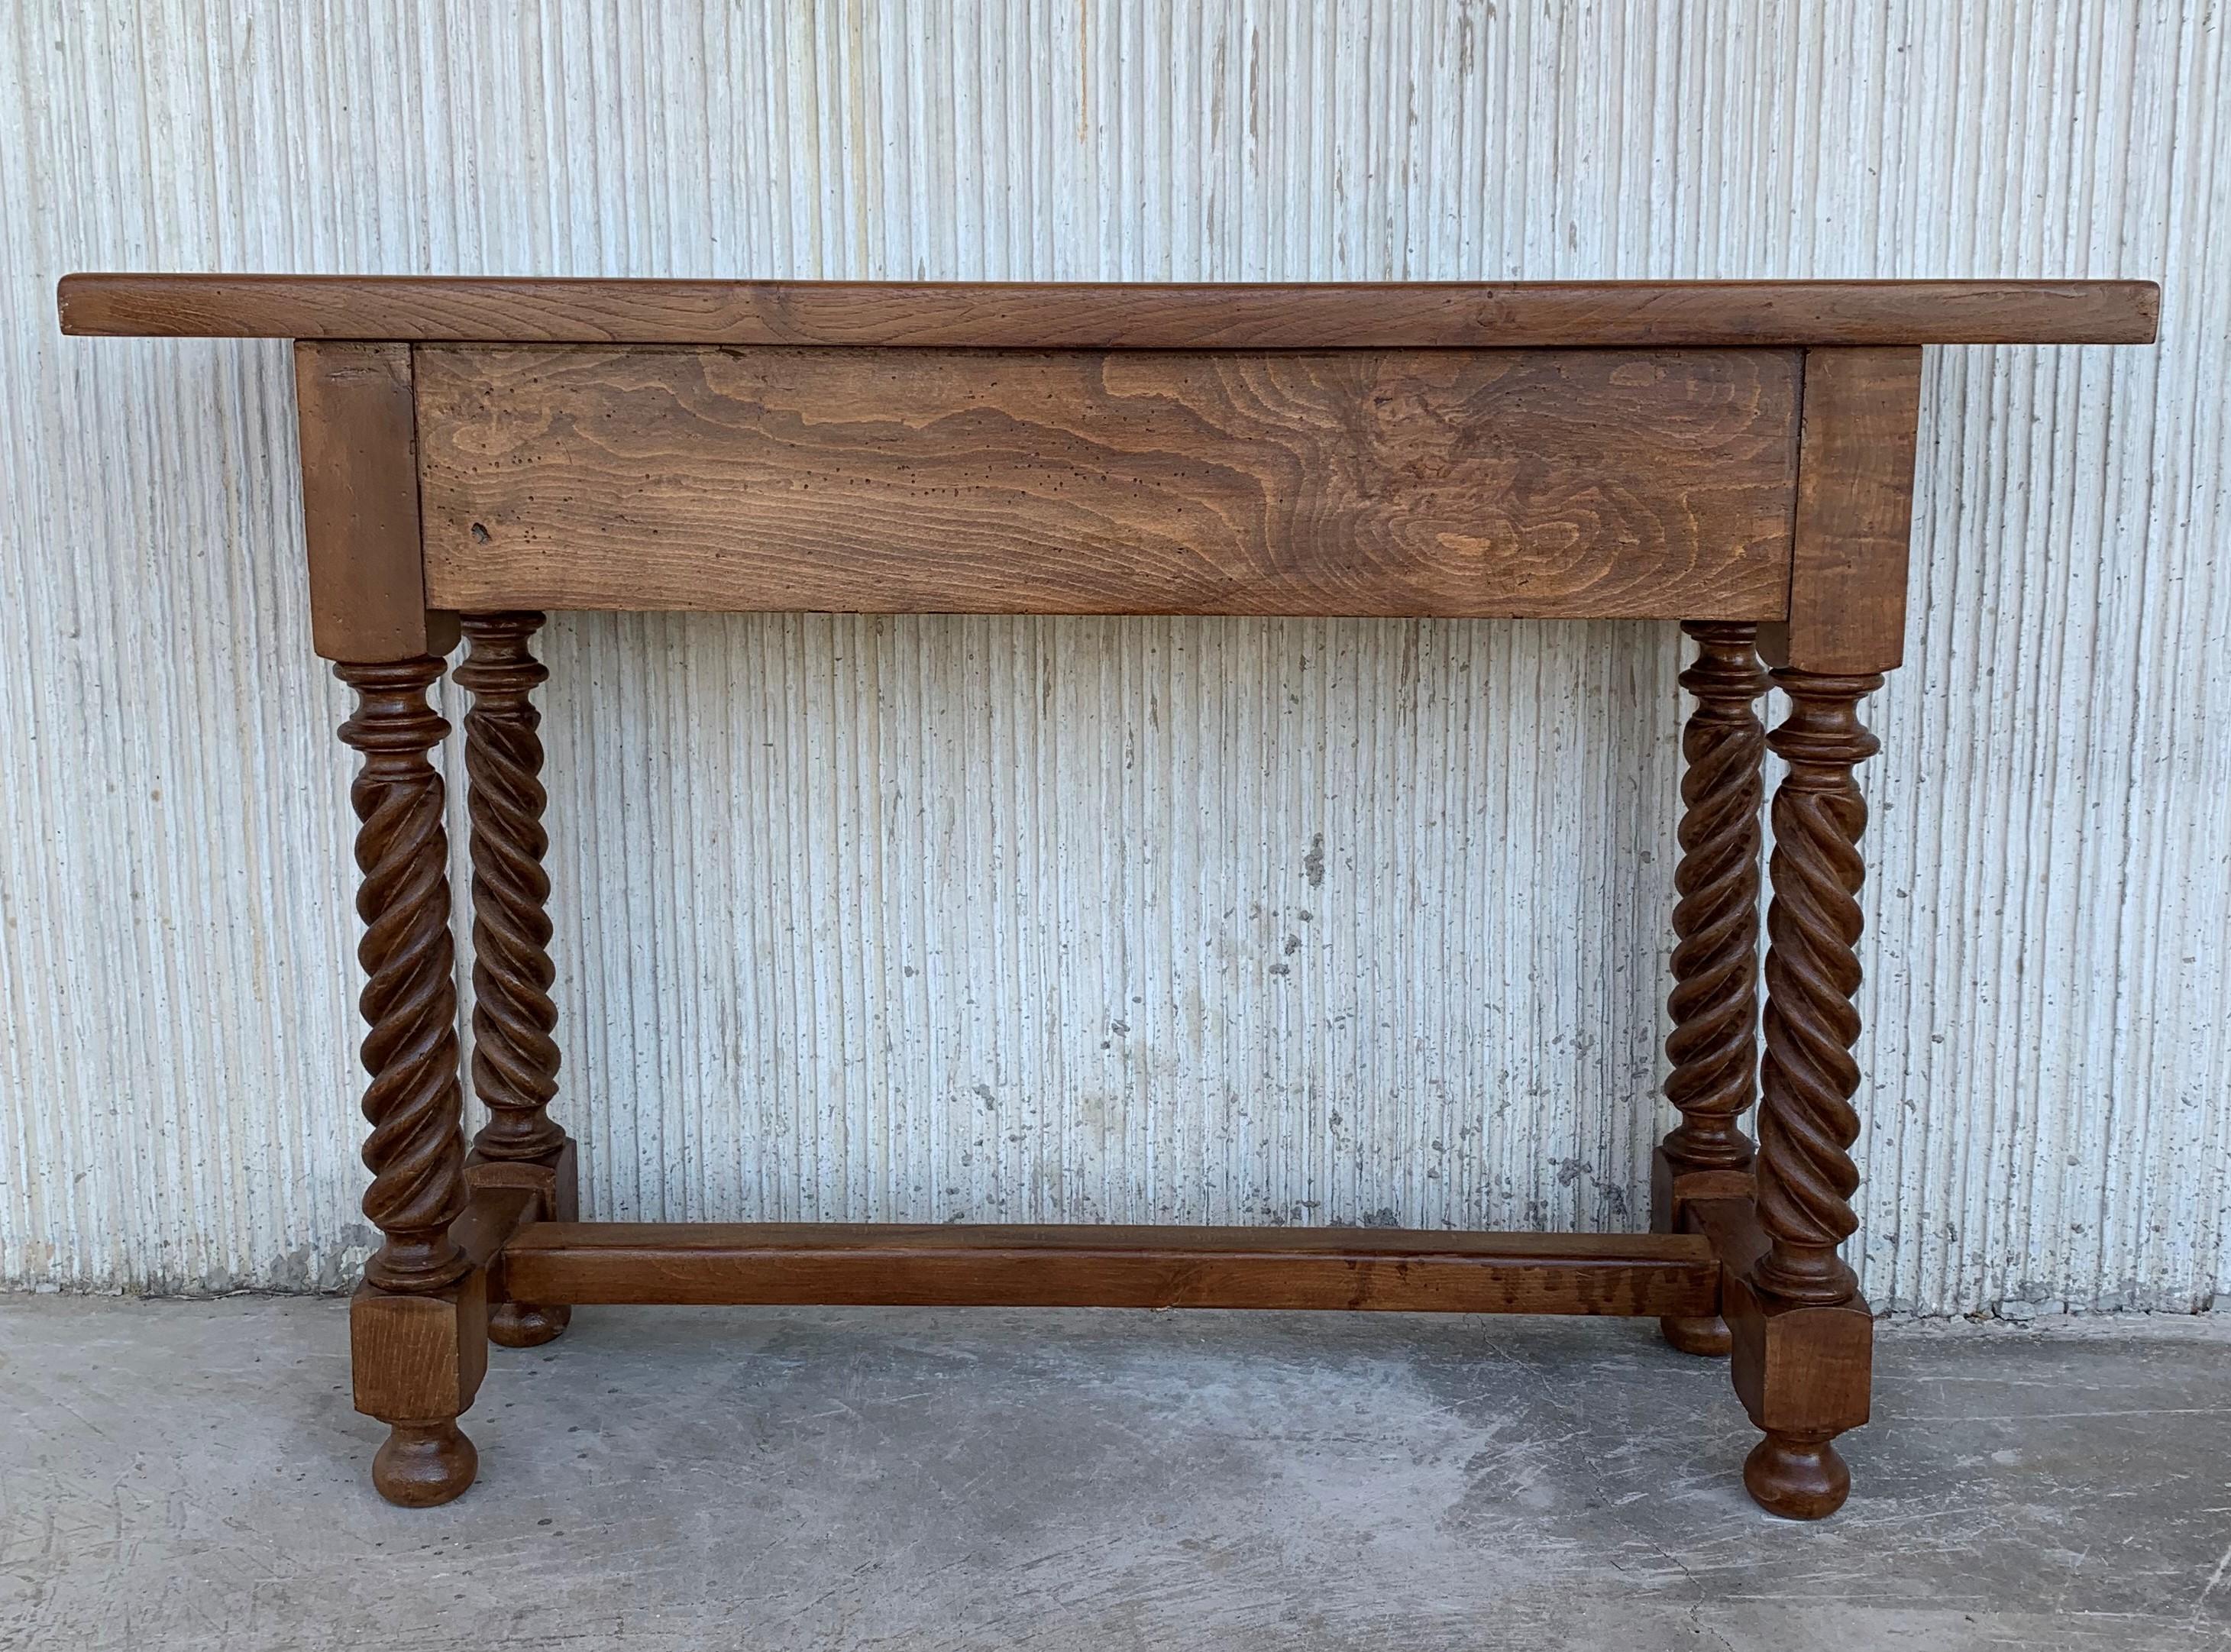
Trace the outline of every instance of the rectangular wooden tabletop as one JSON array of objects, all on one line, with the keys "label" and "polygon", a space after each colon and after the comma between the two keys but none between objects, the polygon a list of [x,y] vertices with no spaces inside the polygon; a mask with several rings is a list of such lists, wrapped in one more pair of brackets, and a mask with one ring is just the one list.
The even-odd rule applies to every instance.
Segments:
[{"label": "rectangular wooden tabletop", "polygon": [[2142,343],[2156,336],[2159,289],[2141,281],[1696,281],[1328,284],[887,283],[85,273],[61,281],[61,326],[78,333],[294,339],[314,639],[328,657],[359,661],[442,652],[440,615],[534,609],[1723,619],[1780,625],[1775,645],[1817,669],[1880,670],[1898,658],[1922,345]]}]

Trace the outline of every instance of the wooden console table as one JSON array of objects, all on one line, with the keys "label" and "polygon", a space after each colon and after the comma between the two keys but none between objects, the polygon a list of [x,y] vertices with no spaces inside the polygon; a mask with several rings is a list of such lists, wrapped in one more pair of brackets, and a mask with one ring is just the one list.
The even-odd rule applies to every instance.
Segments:
[{"label": "wooden console table", "polygon": [[[1269,287],[987,286],[82,274],[61,283],[66,332],[294,339],[314,643],[357,695],[340,736],[355,749],[370,1218],[384,1236],[352,1304],[356,1407],[391,1426],[372,1478],[392,1502],[432,1506],[468,1488],[477,1455],[457,1425],[484,1377],[487,1340],[527,1347],[559,1336],[574,1303],[883,1303],[1381,1309],[1652,1314],[1677,1349],[1731,1355],[1734,1387],[1762,1434],[1743,1479],[1762,1507],[1796,1519],[1832,1513],[1849,1487],[1833,1437],[1867,1419],[1872,1320],[1839,1247],[1854,1229],[1861,801],[1853,767],[1878,749],[1857,708],[1901,657],[1921,345],[2150,342],[2158,292],[2146,282],[1662,283]],[[1665,1093],[1681,1116],[1656,1153],[1652,1232],[1631,1236],[1187,1228],[582,1223],[576,1216],[574,1144],[546,1109],[558,1087],[533,636],[548,609],[1668,618],[1692,636]],[[489,1121],[463,1139],[443,784],[427,753],[449,732],[426,698],[462,630],[475,954],[472,1081]],[[1762,1021],[1757,958],[1763,752],[1780,754]],[[1792,708],[1770,735],[1755,712],[1770,679]],[[1756,1147],[1739,1122],[1757,1095]]]}]

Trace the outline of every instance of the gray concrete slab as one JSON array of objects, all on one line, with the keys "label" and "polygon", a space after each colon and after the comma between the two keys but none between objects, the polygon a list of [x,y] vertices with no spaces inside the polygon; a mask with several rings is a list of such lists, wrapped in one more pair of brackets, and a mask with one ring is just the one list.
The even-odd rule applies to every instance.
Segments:
[{"label": "gray concrete slab", "polygon": [[2231,1326],[2210,1321],[1887,1331],[1873,1426],[1846,1439],[1857,1489],[1840,1518],[1798,1527],[1759,1514],[1736,1479],[1752,1438],[1718,1365],[1673,1355],[1643,1323],[1410,1317],[884,1310],[583,1310],[566,1340],[536,1352],[498,1351],[469,1429],[482,1452],[481,1484],[447,1509],[405,1513],[377,1500],[364,1476],[379,1429],[348,1409],[344,1304],[316,1299],[166,1302],[0,1298],[0,1647],[33,1649],[1712,1649],[2200,1648],[2231,1646]]}]

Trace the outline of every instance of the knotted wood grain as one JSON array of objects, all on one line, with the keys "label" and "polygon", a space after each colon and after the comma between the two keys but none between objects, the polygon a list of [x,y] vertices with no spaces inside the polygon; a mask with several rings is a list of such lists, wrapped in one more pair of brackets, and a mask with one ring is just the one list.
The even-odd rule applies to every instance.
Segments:
[{"label": "knotted wood grain", "polygon": [[1371,352],[1233,354],[497,347],[418,351],[418,416],[430,597],[439,607],[1478,616],[1777,616],[1784,610],[1794,458],[1797,358],[1788,352]]}]

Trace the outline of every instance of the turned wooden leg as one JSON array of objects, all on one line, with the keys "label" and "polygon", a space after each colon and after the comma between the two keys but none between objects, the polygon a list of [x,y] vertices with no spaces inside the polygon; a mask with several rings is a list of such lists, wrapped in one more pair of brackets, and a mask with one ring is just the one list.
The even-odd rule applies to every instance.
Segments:
[{"label": "turned wooden leg", "polygon": [[[1652,1230],[1676,1233],[1689,1226],[1685,1206],[1698,1200],[1751,1197],[1752,1143],[1737,1123],[1755,1098],[1757,1060],[1757,947],[1764,729],[1754,709],[1769,681],[1755,654],[1756,623],[1691,621],[1682,629],[1699,644],[1697,657],[1678,680],[1697,702],[1683,733],[1684,771],[1672,960],[1666,1095],[1682,1116],[1653,1155]],[[1725,1355],[1730,1339],[1723,1318],[1661,1318],[1661,1332],[1672,1346],[1696,1354]]]},{"label": "turned wooden leg", "polygon": [[1838,1249],[1857,1225],[1850,1204],[1859,1181],[1851,1154],[1859,1120],[1852,1101],[1860,1074],[1851,1053],[1860,1028],[1855,1006],[1863,864],[1858,848],[1866,814],[1853,771],[1878,745],[1858,716],[1858,701],[1882,684],[1879,674],[1831,674],[1782,668],[1773,674],[1792,704],[1769,743],[1789,767],[1773,799],[1774,831],[1756,1199],[1766,1248],[1729,1291],[1728,1316],[1735,1333],[1735,1385],[1765,1437],[1745,1462],[1744,1483],[1762,1508],[1790,1519],[1819,1519],[1842,1505],[1850,1475],[1832,1442],[1835,1436],[1867,1420],[1872,1328],[1871,1313]]},{"label": "turned wooden leg", "polygon": [[[554,973],[548,950],[553,931],[546,910],[550,885],[541,862],[547,849],[539,713],[530,698],[548,672],[534,656],[530,640],[545,620],[539,611],[466,615],[461,623],[470,654],[454,675],[474,696],[465,720],[475,957],[473,1088],[490,1115],[475,1137],[468,1176],[475,1186],[527,1187],[538,1194],[542,1220],[572,1221],[578,1212],[573,1143],[546,1111],[557,1087],[559,1052],[553,1036],[557,1015],[549,993]],[[570,1320],[570,1307],[498,1301],[490,1306],[488,1328],[491,1340],[512,1347],[539,1345],[561,1335]]]},{"label": "turned wooden leg", "polygon": [[364,758],[350,795],[360,824],[354,851],[361,876],[356,907],[365,928],[358,954],[367,980],[359,1001],[366,1028],[361,1054],[369,1077],[362,1107],[372,1130],[362,1155],[373,1177],[362,1207],[383,1236],[352,1304],[352,1352],[357,1409],[390,1424],[391,1433],[373,1460],[373,1485],[390,1501],[417,1507],[451,1500],[472,1484],[477,1456],[455,1421],[471,1404],[485,1366],[485,1283],[449,1232],[466,1203],[443,781],[425,754],[448,733],[448,724],[427,705],[426,690],[443,671],[439,660],[424,657],[397,661],[337,664],[336,674],[356,691],[356,710],[339,732]]}]

